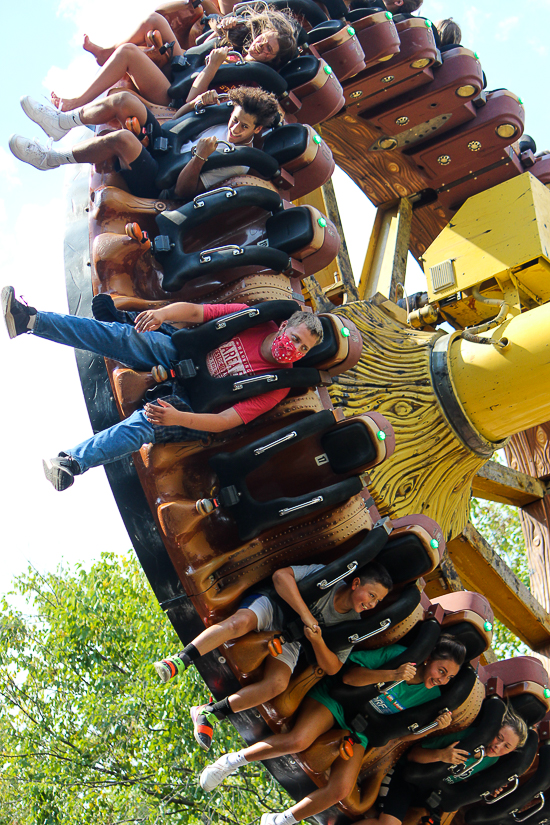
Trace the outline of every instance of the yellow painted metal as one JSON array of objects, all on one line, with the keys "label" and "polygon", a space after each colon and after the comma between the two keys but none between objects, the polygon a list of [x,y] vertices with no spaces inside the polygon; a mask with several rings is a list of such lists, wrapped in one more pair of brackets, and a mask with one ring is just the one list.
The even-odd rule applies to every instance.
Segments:
[{"label": "yellow painted metal", "polygon": [[448,361],[450,376],[457,396],[467,416],[485,439],[495,442],[550,419],[550,303],[509,319],[492,332],[486,333],[483,337],[495,342],[507,337],[510,346],[502,350],[491,344],[472,343],[455,334],[449,346]]},{"label": "yellow painted metal", "polygon": [[[527,296],[539,303],[550,300],[550,190],[528,172],[470,198],[461,208],[424,254],[429,299],[440,301],[477,285],[495,290],[502,288],[501,279],[509,280],[509,273],[513,273],[520,289],[524,288]],[[438,274],[433,268],[446,262],[449,270]]]},{"label": "yellow painted metal", "polygon": [[376,214],[362,270],[358,291],[360,299],[368,300],[378,293],[394,300],[402,295],[395,295],[397,282],[404,283],[410,237],[412,214],[412,205],[408,199],[404,198],[399,201],[379,207]]}]

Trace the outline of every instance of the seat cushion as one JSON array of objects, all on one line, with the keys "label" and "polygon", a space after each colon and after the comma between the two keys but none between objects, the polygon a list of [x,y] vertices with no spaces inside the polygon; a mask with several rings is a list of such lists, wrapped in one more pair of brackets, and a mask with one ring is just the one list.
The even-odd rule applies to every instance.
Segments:
[{"label": "seat cushion", "polygon": [[334,472],[344,474],[368,465],[376,459],[377,452],[367,428],[360,422],[351,422],[345,426],[341,425],[323,435],[321,442],[324,451]]},{"label": "seat cushion", "polygon": [[295,207],[279,213],[269,218],[266,223],[266,230],[270,248],[281,250],[289,254],[309,245],[313,238],[313,229],[309,210],[305,207]]}]

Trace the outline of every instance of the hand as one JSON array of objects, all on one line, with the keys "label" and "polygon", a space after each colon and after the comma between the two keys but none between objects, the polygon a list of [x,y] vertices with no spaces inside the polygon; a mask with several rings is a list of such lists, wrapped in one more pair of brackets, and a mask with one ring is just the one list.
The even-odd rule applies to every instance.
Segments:
[{"label": "hand", "polygon": [[321,628],[317,625],[312,626],[314,627],[306,626],[304,628],[304,636],[308,641],[313,643],[322,639],[322,633]]},{"label": "hand", "polygon": [[238,18],[234,16],[226,16],[217,21],[220,29],[226,31],[234,28],[239,25],[240,22]]},{"label": "hand", "polygon": [[451,723],[452,719],[452,715],[450,711],[445,711],[438,716],[436,720],[437,724],[437,729],[442,729],[448,727]]},{"label": "hand", "polygon": [[199,157],[199,159],[208,159],[212,153],[216,150],[217,144],[217,138],[213,136],[212,137],[204,138],[199,139],[199,140],[195,147],[195,152]]},{"label": "hand", "polygon": [[149,423],[159,426],[185,426],[181,419],[186,414],[177,410],[169,403],[159,398],[157,404],[146,404],[145,409],[145,415]]},{"label": "hand", "polygon": [[206,65],[214,67],[217,70],[226,60],[228,55],[231,50],[230,47],[219,47],[212,50],[208,56],[206,61]]},{"label": "hand", "polygon": [[459,742],[458,740],[445,748],[440,750],[440,761],[454,765],[458,765],[464,763],[470,756],[469,752],[456,748]]},{"label": "hand", "polygon": [[198,96],[194,101],[195,105],[199,104],[203,106],[216,105],[219,101],[218,93],[214,90],[207,90],[207,91]]},{"label": "hand", "polygon": [[416,673],[416,667],[414,663],[405,663],[395,670],[395,681],[404,681],[409,682],[415,677]]},{"label": "hand", "polygon": [[147,310],[139,313],[134,322],[134,328],[140,333],[157,330],[163,322],[163,318],[160,310]]}]

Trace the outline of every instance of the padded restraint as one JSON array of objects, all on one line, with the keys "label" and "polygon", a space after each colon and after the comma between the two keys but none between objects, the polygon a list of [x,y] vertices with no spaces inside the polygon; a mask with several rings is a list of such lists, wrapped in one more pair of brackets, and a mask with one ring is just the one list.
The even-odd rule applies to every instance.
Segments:
[{"label": "padded restraint", "polygon": [[346,15],[346,19],[352,23],[356,21],[361,20],[365,17],[378,13],[382,10],[379,8],[375,8],[371,6],[365,7],[355,8],[349,11]]},{"label": "padded restraint", "polygon": [[[485,699],[470,733],[460,743],[460,748],[466,750],[472,754],[481,745],[485,746],[494,739],[500,729],[506,705],[498,696],[492,696]],[[459,774],[464,768],[460,765],[455,766],[442,762],[423,764],[407,761],[405,768],[405,778],[410,784],[430,790],[444,789],[446,776]]]},{"label": "padded restraint", "polygon": [[[499,758],[498,762],[485,770],[474,775],[469,779],[453,785],[447,785],[441,792],[440,807],[442,811],[454,811],[461,807],[480,801],[485,793],[488,796],[501,787],[506,785],[520,776],[529,768],[536,754],[538,745],[538,735],[532,728],[529,732],[527,741],[524,746],[505,756]],[[491,806],[484,802],[483,808],[489,810]]]},{"label": "padded restraint", "polygon": [[344,23],[338,20],[331,19],[316,26],[308,32],[307,41],[310,44],[315,44],[337,33],[344,27]]},{"label": "padded restraint", "polygon": [[272,130],[265,138],[263,146],[263,151],[273,157],[282,166],[298,157],[304,153],[308,145],[309,133],[306,127],[302,124],[295,123],[282,126]]},{"label": "padded restraint", "polygon": [[183,382],[194,412],[209,412],[217,408],[231,406],[240,401],[280,388],[317,386],[322,381],[318,371],[312,368],[300,369],[298,365],[290,369],[274,370],[263,375],[214,377],[209,374],[207,367],[207,354],[246,329],[271,321],[282,322],[299,310],[299,305],[292,301],[268,301],[245,310],[206,322],[196,329],[183,329],[176,332],[171,339],[178,351],[181,360],[174,366],[177,379]]},{"label": "padded restraint", "polygon": [[280,73],[281,78],[285,81],[289,90],[296,88],[314,79],[319,69],[319,60],[312,55],[304,55],[294,59],[281,68]]},{"label": "padded restraint", "polygon": [[[526,821],[531,825],[538,825],[544,819],[548,817],[550,808],[550,794],[546,793],[541,797],[541,791],[545,792],[550,786],[550,741],[541,742],[538,751],[538,765],[534,774],[513,793],[507,797],[489,806],[482,804],[474,806],[466,812],[464,817],[467,825],[482,825],[492,823],[502,823],[502,825],[514,825],[519,819],[513,814],[522,811],[518,818],[529,815]],[[525,806],[529,806],[527,810],[523,810]]]},{"label": "padded restraint", "polygon": [[[210,84],[210,88],[220,86],[234,87],[254,84],[269,92],[274,93],[278,98],[287,91],[288,86],[284,77],[268,65],[257,62],[247,62],[240,64],[224,64],[219,68]],[[195,71],[189,75],[185,73],[177,77],[168,90],[168,95],[173,99],[186,99],[193,82],[198,75],[199,71]]]},{"label": "padded restraint", "polygon": [[230,506],[237,522],[240,538],[244,541],[250,540],[269,528],[341,503],[362,490],[362,483],[358,475],[321,488],[293,497],[282,497],[266,502],[256,501],[248,488],[246,478],[252,471],[260,467],[274,455],[290,447],[294,449],[297,443],[312,436],[319,434],[335,424],[332,411],[323,411],[307,417],[243,447],[232,453],[220,453],[209,458],[210,465],[219,477],[221,489],[218,497],[222,506]]},{"label": "padded restraint", "polygon": [[[304,17],[311,26],[315,26],[327,20],[327,18],[318,5],[312,0],[270,0],[270,6],[279,9],[290,9],[295,15]],[[327,9],[329,8],[327,4]]]},{"label": "padded restraint", "polygon": [[309,210],[304,205],[281,211],[266,221],[266,230],[269,246],[283,251],[290,254],[309,245],[313,239],[314,231]]}]

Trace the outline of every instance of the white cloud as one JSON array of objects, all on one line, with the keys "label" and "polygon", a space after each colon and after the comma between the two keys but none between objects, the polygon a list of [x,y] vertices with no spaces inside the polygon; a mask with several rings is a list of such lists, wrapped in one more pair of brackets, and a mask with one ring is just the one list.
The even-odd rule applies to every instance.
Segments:
[{"label": "white cloud", "polygon": [[519,17],[513,16],[514,17],[509,17],[503,20],[498,23],[495,35],[495,39],[501,42],[505,42],[509,40],[510,36],[516,31],[519,21]]}]

